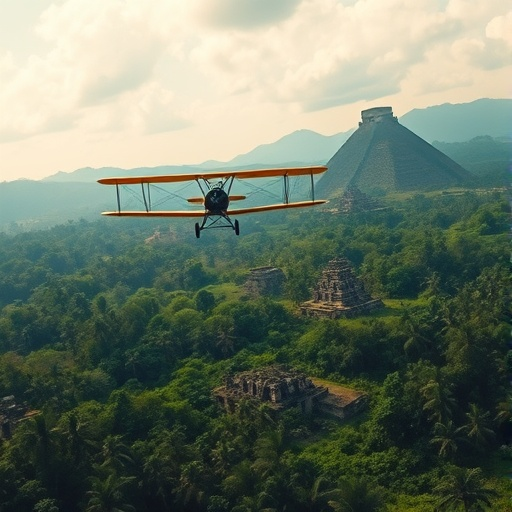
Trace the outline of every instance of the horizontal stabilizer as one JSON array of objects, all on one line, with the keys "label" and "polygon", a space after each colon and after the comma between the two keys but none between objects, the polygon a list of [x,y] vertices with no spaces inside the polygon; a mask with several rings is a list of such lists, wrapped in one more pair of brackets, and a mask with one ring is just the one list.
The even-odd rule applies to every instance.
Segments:
[{"label": "horizontal stabilizer", "polygon": [[[204,197],[192,197],[194,198],[189,198],[186,200],[190,203],[194,203],[204,204]],[[230,201],[237,201],[246,199],[246,195],[232,195],[228,197]]]}]

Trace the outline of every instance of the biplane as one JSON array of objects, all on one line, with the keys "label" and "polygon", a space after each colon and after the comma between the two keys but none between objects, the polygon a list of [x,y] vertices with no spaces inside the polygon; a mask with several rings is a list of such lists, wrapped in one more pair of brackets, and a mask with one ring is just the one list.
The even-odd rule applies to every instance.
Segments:
[{"label": "biplane", "polygon": [[[202,230],[214,228],[231,228],[239,235],[239,222],[230,218],[234,216],[251,213],[265,212],[283,209],[308,207],[326,203],[328,201],[315,199],[314,194],[314,176],[327,171],[327,166],[311,166],[307,167],[249,170],[208,172],[200,173],[129,177],[116,177],[99,179],[98,183],[106,185],[116,185],[117,211],[103,212],[102,215],[113,216],[146,217],[183,217],[202,218],[202,221],[195,224],[195,234],[198,239]],[[270,178],[273,177],[283,177],[282,203],[262,205],[243,208],[230,209],[230,202],[246,200],[246,195],[235,195],[230,193],[235,180],[243,180],[255,178]],[[182,182],[195,181],[203,196],[187,198],[188,203],[202,206],[202,210],[154,210],[151,201],[151,185]],[[143,209],[139,210],[123,210],[121,206],[120,186],[139,185],[141,189],[141,194]],[[291,201],[289,179],[296,176],[309,176],[311,181],[310,194],[310,200]]]}]

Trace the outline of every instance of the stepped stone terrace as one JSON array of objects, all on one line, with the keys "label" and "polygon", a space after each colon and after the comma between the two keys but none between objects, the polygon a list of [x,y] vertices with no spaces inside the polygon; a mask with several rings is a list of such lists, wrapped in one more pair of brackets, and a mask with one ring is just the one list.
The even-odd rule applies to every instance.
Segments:
[{"label": "stepped stone terrace", "polygon": [[335,258],[329,262],[323,271],[320,279],[313,292],[313,299],[300,305],[301,313],[306,316],[330,318],[334,319],[343,317],[350,318],[366,314],[384,307],[382,300],[372,298],[365,290],[362,282],[356,277],[348,260],[343,258]]}]

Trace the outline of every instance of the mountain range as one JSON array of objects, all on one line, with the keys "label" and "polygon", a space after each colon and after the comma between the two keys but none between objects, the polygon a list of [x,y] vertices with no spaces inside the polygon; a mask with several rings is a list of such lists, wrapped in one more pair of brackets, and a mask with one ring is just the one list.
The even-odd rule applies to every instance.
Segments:
[{"label": "mountain range", "polygon": [[[227,162],[209,161],[197,165],[148,167],[124,169],[110,167],[98,168],[82,168],[70,173],[59,172],[40,181],[23,180],[0,183],[0,229],[4,229],[9,223],[20,222],[28,226],[53,224],[80,217],[95,218],[102,209],[112,207],[112,191],[107,187],[100,187],[95,183],[97,179],[108,176],[183,173],[205,170],[278,166],[325,164],[330,159],[355,131],[355,129],[328,136],[308,130],[298,130],[285,136],[271,144],[260,145],[248,153],[239,155]],[[415,109],[398,118],[401,124],[445,153],[461,165],[474,172],[470,165],[477,160],[484,164],[489,160],[505,160],[510,153],[510,134],[512,114],[512,99],[480,99],[470,103],[438,105],[422,109]],[[477,154],[466,158],[468,147],[475,148],[470,141],[478,137]]]}]

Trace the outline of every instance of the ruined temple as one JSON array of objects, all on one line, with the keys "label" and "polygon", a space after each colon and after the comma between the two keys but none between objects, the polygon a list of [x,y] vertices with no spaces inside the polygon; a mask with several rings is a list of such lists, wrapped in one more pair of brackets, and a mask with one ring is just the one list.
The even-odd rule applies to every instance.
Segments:
[{"label": "ruined temple", "polygon": [[273,296],[277,296],[281,295],[284,282],[285,282],[285,275],[281,269],[270,266],[264,266],[266,267],[261,267],[250,269],[249,274],[245,283],[244,287],[247,294],[253,297],[272,295]]},{"label": "ruined temple", "polygon": [[313,291],[313,299],[301,304],[300,308],[303,315],[330,318],[353,317],[367,313],[383,307],[381,299],[374,299],[366,292],[363,284],[356,276],[348,260],[343,258],[335,258],[329,262],[323,271],[320,279]]},{"label": "ruined temple", "polygon": [[318,196],[331,199],[339,196],[350,187],[356,187],[363,192],[371,194],[378,192],[428,190],[459,186],[471,179],[472,175],[453,160],[401,124],[394,115],[391,107],[377,107],[361,111],[361,121],[357,129],[327,163],[329,171],[323,175],[315,188]]},{"label": "ruined temple", "polygon": [[227,376],[225,386],[216,390],[215,394],[219,400],[226,408],[231,409],[236,402],[245,397],[251,397],[267,402],[276,409],[281,409],[296,405],[300,405],[303,411],[307,412],[312,409],[312,400],[327,392],[325,388],[317,387],[302,373],[292,370],[287,370],[280,366],[270,366],[262,369],[249,371],[240,373],[235,376]]},{"label": "ruined temple", "polygon": [[22,421],[33,417],[39,414],[39,411],[30,410],[26,404],[22,403],[17,403],[13,394],[0,399],[0,439],[9,439],[16,425]]},{"label": "ruined temple", "polygon": [[342,213],[344,214],[378,210],[384,209],[384,207],[374,198],[364,193],[355,186],[350,185],[342,196],[330,201],[330,209],[332,213]]},{"label": "ruined temple", "polygon": [[329,388],[300,372],[277,365],[257,369],[226,376],[225,385],[214,390],[214,394],[221,405],[228,411],[233,411],[237,403],[243,399],[251,399],[266,403],[277,412],[293,407],[297,407],[304,413],[311,413],[315,412],[327,414],[338,419],[344,419],[357,413],[365,407],[367,397],[362,393],[335,385],[332,393]]}]

